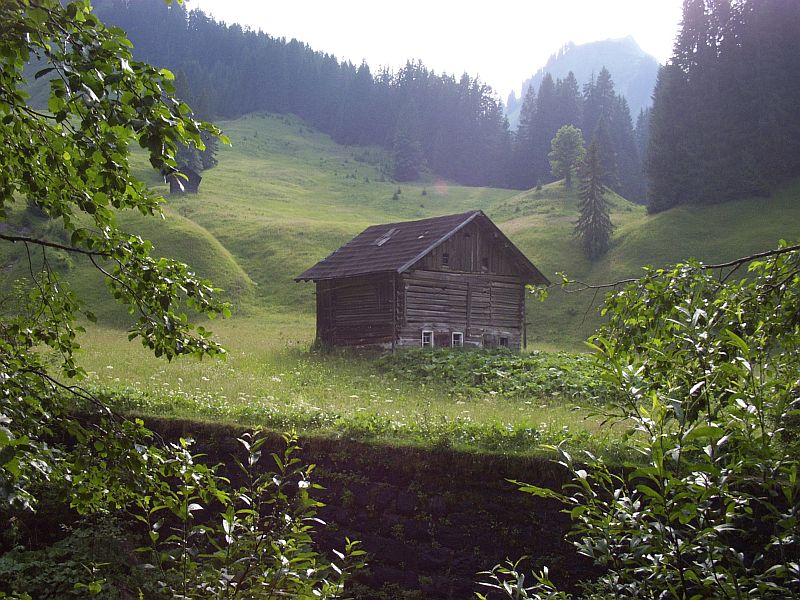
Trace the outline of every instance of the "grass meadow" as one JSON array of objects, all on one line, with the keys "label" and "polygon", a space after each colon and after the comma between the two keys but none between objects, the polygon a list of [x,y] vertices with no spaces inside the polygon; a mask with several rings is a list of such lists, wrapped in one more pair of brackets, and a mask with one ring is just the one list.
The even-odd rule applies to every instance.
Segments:
[{"label": "grass meadow", "polygon": [[135,342],[128,343],[117,328],[95,328],[82,338],[81,362],[89,373],[84,385],[106,397],[120,411],[146,417],[169,417],[264,427],[310,435],[375,441],[389,444],[449,447],[470,451],[524,454],[540,453],[540,444],[573,444],[607,454],[621,451],[616,432],[600,426],[599,420],[575,409],[581,399],[573,395],[510,393],[492,390],[467,389],[434,379],[405,378],[383,367],[376,355],[350,352],[321,353],[310,350],[313,324],[307,317],[287,314],[214,321],[214,331],[229,350],[226,359],[178,359],[170,363],[155,358]]}]

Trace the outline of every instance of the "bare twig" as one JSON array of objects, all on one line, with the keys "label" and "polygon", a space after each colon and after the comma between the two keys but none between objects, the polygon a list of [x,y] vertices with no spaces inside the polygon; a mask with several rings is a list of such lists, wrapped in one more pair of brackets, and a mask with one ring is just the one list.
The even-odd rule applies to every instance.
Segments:
[{"label": "bare twig", "polygon": [[[699,264],[698,268],[705,271],[726,269],[731,267],[731,271],[725,275],[721,282],[723,283],[738,269],[742,266],[757,259],[773,257],[793,252],[800,251],[800,244],[789,246],[753,254],[723,263],[707,265]],[[564,289],[565,293],[576,293],[591,289],[591,290],[612,289],[639,281],[639,278],[628,278],[609,283],[595,284],[591,284],[575,280],[570,280],[566,281],[562,284],[552,284],[547,288],[560,287],[567,285],[576,286],[571,289]]]}]

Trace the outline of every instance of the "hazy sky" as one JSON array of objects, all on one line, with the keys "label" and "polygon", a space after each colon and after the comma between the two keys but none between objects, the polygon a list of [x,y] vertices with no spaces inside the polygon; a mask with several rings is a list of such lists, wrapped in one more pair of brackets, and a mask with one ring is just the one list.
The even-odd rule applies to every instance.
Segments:
[{"label": "hazy sky", "polygon": [[358,64],[365,59],[374,73],[383,66],[396,70],[409,59],[420,59],[429,69],[458,76],[466,72],[491,85],[504,101],[511,90],[519,91],[522,82],[545,64],[549,56],[569,41],[583,43],[632,35],[643,49],[662,63],[670,56],[681,15],[682,0],[508,0],[497,4],[467,0],[405,0],[398,2],[366,0],[186,0],[189,8],[199,7],[219,20],[247,25],[276,37],[297,38],[316,50],[334,54],[337,58]]}]

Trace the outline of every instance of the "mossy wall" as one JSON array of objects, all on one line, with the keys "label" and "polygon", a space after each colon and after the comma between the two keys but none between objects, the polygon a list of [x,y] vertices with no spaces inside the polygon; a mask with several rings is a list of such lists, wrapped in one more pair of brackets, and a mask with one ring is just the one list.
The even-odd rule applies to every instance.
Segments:
[{"label": "mossy wall", "polygon": [[[326,504],[317,515],[328,524],[318,528],[316,538],[322,551],[343,547],[345,537],[359,540],[369,555],[369,567],[352,578],[351,593],[358,599],[464,599],[474,597],[479,573],[508,558],[530,557],[526,568],[538,569],[547,564],[553,580],[569,589],[579,580],[595,573],[590,562],[577,555],[564,536],[569,528],[569,518],[558,503],[519,492],[509,479],[560,489],[567,475],[558,465],[543,459],[492,456],[460,453],[447,449],[432,451],[413,448],[378,446],[344,440],[301,439],[303,462],[316,464],[315,481],[325,487],[314,496]],[[207,454],[210,461],[231,464],[230,457],[238,451],[236,439],[241,430],[213,425],[173,421],[150,421],[147,425],[167,438],[190,437],[196,439],[196,451]],[[282,452],[283,441],[276,434],[268,451]]]}]

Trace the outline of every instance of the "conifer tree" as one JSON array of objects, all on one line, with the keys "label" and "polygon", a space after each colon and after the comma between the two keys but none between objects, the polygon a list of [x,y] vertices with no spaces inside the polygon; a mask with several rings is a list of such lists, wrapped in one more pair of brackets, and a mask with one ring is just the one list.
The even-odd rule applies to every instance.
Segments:
[{"label": "conifer tree", "polygon": [[589,136],[594,135],[595,130],[603,119],[610,120],[616,96],[610,71],[603,66],[596,79],[592,78],[584,87],[583,131]]},{"label": "conifer tree", "polygon": [[645,107],[647,108],[641,109],[636,121],[634,136],[638,155],[642,161],[643,161],[646,154],[649,142],[650,131],[651,107]]},{"label": "conifer tree", "polygon": [[613,228],[609,212],[609,206],[605,196],[606,189],[602,182],[602,166],[597,140],[590,144],[580,170],[579,196],[580,200],[580,215],[575,227],[574,234],[580,242],[585,255],[590,260],[595,260],[607,252],[609,247]]},{"label": "conifer tree", "polygon": [[576,127],[581,127],[582,105],[582,99],[577,81],[573,72],[571,70],[564,79],[559,79],[556,83],[556,94],[559,106],[559,119],[560,125],[573,125]]},{"label": "conifer tree", "polygon": [[692,180],[695,164],[687,152],[687,138],[690,134],[682,114],[681,101],[686,95],[685,81],[679,68],[673,64],[668,64],[659,70],[654,96],[654,103],[651,111],[648,148],[645,160],[645,172],[648,179],[647,206],[648,212],[655,213],[663,211],[682,203],[688,202],[692,187]]},{"label": "conifer tree", "polygon": [[520,112],[520,122],[514,139],[512,183],[520,188],[526,189],[534,186],[538,177],[534,165],[535,136],[536,92],[534,86],[530,85],[525,94]]},{"label": "conifer tree", "polygon": [[598,160],[600,164],[599,174],[601,182],[604,186],[614,189],[619,188],[619,178],[617,154],[617,150],[611,136],[607,119],[603,117],[597,124],[593,132],[591,139],[591,143],[595,143]]},{"label": "conifer tree", "polygon": [[551,182],[548,154],[551,149],[551,142],[561,126],[559,119],[559,109],[554,80],[548,72],[540,84],[536,101],[536,109],[533,127],[533,171],[538,179]]},{"label": "conifer tree", "polygon": [[800,118],[797,109],[800,75],[800,2],[784,0],[684,0],[682,24],[671,59],[660,75],[654,96],[646,170],[649,181],[648,210],[655,212],[683,203],[715,203],[755,194],[764,194],[781,182],[800,174]]},{"label": "conifer tree", "polygon": [[644,182],[640,157],[637,147],[629,106],[624,96],[616,96],[612,109],[610,123],[610,134],[616,155],[617,185],[611,187],[621,195],[631,201],[644,203]]}]

